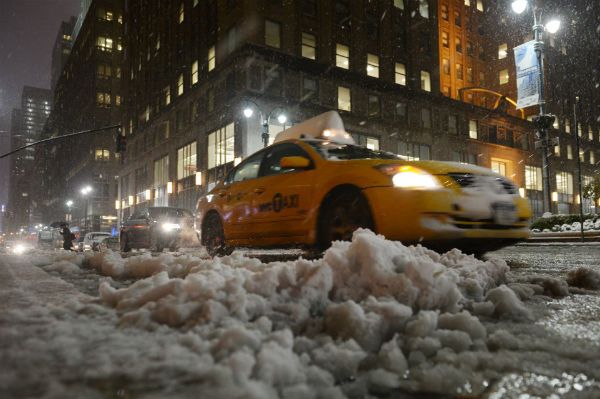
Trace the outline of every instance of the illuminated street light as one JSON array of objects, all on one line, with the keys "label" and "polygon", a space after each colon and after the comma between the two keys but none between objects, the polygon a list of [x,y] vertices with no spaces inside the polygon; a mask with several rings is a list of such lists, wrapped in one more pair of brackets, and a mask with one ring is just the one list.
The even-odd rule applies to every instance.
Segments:
[{"label": "illuminated street light", "polygon": [[73,202],[72,200],[71,200],[67,200],[66,202],[66,206],[70,208],[71,206],[72,208]]},{"label": "illuminated street light", "polygon": [[545,26],[546,30],[550,33],[553,34],[557,32],[560,28],[560,20],[556,19],[549,21]]},{"label": "illuminated street light", "polygon": [[87,234],[88,230],[88,219],[89,199],[89,195],[87,195],[93,191],[93,190],[91,186],[87,185],[81,189],[81,194],[86,198],[86,202],[84,214],[84,221],[85,231]]},{"label": "illuminated street light", "polygon": [[285,111],[280,107],[276,107],[271,110],[266,116],[258,105],[258,104],[251,100],[245,100],[249,105],[243,109],[243,115],[247,118],[251,118],[254,114],[254,108],[259,112],[260,120],[262,124],[262,131],[261,138],[262,138],[264,147],[267,147],[269,143],[269,122],[271,118],[275,115],[277,115],[277,121],[284,126],[287,121],[287,117],[283,111]]},{"label": "illuminated street light", "polygon": [[519,14],[523,13],[526,9],[528,4],[526,0],[516,0],[512,2],[511,5],[512,8],[515,13]]},{"label": "illuminated street light", "polygon": [[243,110],[244,117],[245,116],[247,118],[251,118],[253,116],[254,112],[252,108],[248,107]]}]

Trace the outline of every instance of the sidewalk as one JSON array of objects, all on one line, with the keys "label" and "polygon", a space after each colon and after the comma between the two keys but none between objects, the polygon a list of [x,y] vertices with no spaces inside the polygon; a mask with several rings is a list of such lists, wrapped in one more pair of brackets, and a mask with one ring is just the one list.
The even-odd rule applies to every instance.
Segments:
[{"label": "sidewalk", "polygon": [[[529,243],[582,243],[580,231],[568,231],[564,232],[532,233],[526,242]],[[584,231],[584,239],[583,243],[596,243],[600,242],[600,231]]]}]

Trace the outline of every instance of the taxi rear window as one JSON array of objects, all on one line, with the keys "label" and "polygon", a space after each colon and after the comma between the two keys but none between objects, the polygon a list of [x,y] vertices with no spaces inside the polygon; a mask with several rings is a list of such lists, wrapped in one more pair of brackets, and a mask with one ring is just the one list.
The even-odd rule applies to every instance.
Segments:
[{"label": "taxi rear window", "polygon": [[395,154],[381,151],[372,150],[365,147],[347,144],[340,144],[328,142],[324,142],[310,141],[309,144],[324,158],[330,160],[343,160],[366,159],[402,159],[401,157]]}]

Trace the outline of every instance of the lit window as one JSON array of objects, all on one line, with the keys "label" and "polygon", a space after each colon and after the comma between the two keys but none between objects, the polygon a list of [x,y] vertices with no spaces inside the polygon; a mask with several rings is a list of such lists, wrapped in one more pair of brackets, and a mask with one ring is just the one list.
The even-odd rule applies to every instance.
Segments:
[{"label": "lit window", "polygon": [[120,95],[116,95],[115,98],[115,104],[116,106],[120,106],[121,104],[121,97]]},{"label": "lit window", "polygon": [[96,43],[97,47],[102,51],[108,51],[108,52],[112,51],[113,46],[113,42],[112,38],[108,37],[99,36]]},{"label": "lit window", "polygon": [[401,10],[404,10],[404,0],[394,0],[393,3],[394,7],[395,7]]},{"label": "lit window", "polygon": [[498,48],[498,60],[506,58],[508,53],[508,48],[506,43],[502,43],[504,44],[500,44]]},{"label": "lit window", "polygon": [[179,96],[183,94],[184,92],[184,79],[183,74],[180,74],[178,78],[177,85],[177,95]]},{"label": "lit window", "polygon": [[101,107],[110,107],[111,102],[111,98],[110,93],[97,92],[97,105]]},{"label": "lit window", "polygon": [[561,154],[560,145],[556,145],[555,147],[554,145],[554,155],[558,157],[560,157]]},{"label": "lit window", "polygon": [[160,50],[161,43],[160,42],[160,37],[157,37],[156,41],[155,46],[156,51]]},{"label": "lit window", "polygon": [[110,11],[106,11],[105,18],[105,20],[110,21],[114,20],[113,19],[113,13]]},{"label": "lit window", "polygon": [[208,139],[207,168],[210,169],[234,161],[234,146],[235,142],[234,135],[234,124],[230,122],[230,124],[209,134]]},{"label": "lit window", "polygon": [[266,20],[265,23],[265,45],[276,48],[280,48],[281,44],[280,28],[280,24],[272,21]]},{"label": "lit window", "polygon": [[463,80],[463,65],[458,63],[455,66],[456,71],[456,75],[457,79],[462,80]]},{"label": "lit window", "polygon": [[581,149],[579,151],[579,158],[580,162],[585,162],[585,151]]},{"label": "lit window", "polygon": [[469,120],[469,138],[474,139],[478,139],[478,122],[475,120]]},{"label": "lit window", "polygon": [[465,7],[466,6],[470,6],[470,0],[464,0]]},{"label": "lit window", "polygon": [[495,159],[492,158],[491,162],[491,166],[490,169],[495,172],[503,176],[507,176],[507,162],[501,160]]},{"label": "lit window", "polygon": [[467,67],[467,80],[469,83],[473,83],[474,82],[473,75],[473,68],[471,67]]},{"label": "lit window", "polygon": [[525,189],[530,190],[542,191],[542,168],[538,167],[526,165],[525,168]]},{"label": "lit window", "polygon": [[569,159],[569,160],[573,159],[573,155],[572,146],[571,144],[567,144],[567,159]]},{"label": "lit window", "polygon": [[399,63],[395,63],[395,83],[398,84],[402,85],[406,85],[406,69],[404,64]]},{"label": "lit window", "polygon": [[442,4],[441,7],[441,13],[442,19],[448,21],[448,6],[446,4]]},{"label": "lit window", "polygon": [[421,17],[425,18],[429,18],[429,7],[428,0],[419,0],[419,13]]},{"label": "lit window", "polygon": [[593,141],[593,131],[591,126],[588,126],[588,140]]},{"label": "lit window", "polygon": [[196,141],[195,141],[183,147],[178,149],[177,154],[177,179],[179,180],[190,176],[195,175],[197,167],[197,148]]},{"label": "lit window", "polygon": [[302,37],[301,52],[302,57],[308,58],[314,60],[316,59],[316,39],[314,35],[307,33],[302,33]]},{"label": "lit window", "polygon": [[570,173],[560,171],[556,173],[556,184],[558,196],[559,196],[558,201],[561,202],[573,202],[573,175]]},{"label": "lit window", "polygon": [[142,119],[146,122],[148,122],[150,118],[150,107],[151,106],[147,105],[142,116]]},{"label": "lit window", "polygon": [[349,69],[349,47],[341,44],[336,44],[336,66],[341,68],[348,69]]},{"label": "lit window", "polygon": [[431,84],[430,73],[427,71],[421,71],[421,89],[427,91],[431,92]]},{"label": "lit window", "polygon": [[504,69],[499,72],[499,84],[504,85],[502,84],[507,84],[509,81],[509,74],[508,69]]},{"label": "lit window", "polygon": [[197,60],[192,63],[191,74],[191,81],[192,85],[197,83],[198,81],[198,62]]},{"label": "lit window", "polygon": [[183,23],[185,15],[184,12],[184,3],[181,3],[179,8],[178,15],[178,21],[180,24]]},{"label": "lit window", "polygon": [[571,124],[569,119],[565,119],[565,132],[567,133],[571,133]]},{"label": "lit window", "polygon": [[443,31],[442,32],[442,43],[443,47],[448,48],[449,48],[449,35],[447,32]]},{"label": "lit window", "polygon": [[200,0],[193,0],[193,7],[196,7],[198,5],[199,1]]},{"label": "lit window", "polygon": [[375,55],[371,54],[367,54],[367,69],[366,67],[367,75],[369,76],[378,78],[379,76],[379,57]]},{"label": "lit window", "polygon": [[339,86],[341,87],[338,87],[338,109],[341,110],[350,112],[351,110],[351,92],[349,88],[343,87]]},{"label": "lit window", "polygon": [[157,206],[168,206],[168,196],[167,187],[169,180],[169,157],[168,155],[154,161],[154,188],[155,186],[154,205]]},{"label": "lit window", "polygon": [[594,165],[595,163],[595,156],[594,152],[590,150],[589,155],[589,161],[591,165]]},{"label": "lit window", "polygon": [[477,10],[482,12],[484,11],[483,2],[482,0],[477,0]]},{"label": "lit window", "polygon": [[582,126],[580,122],[578,122],[577,127],[577,133],[579,137],[582,137],[583,131]]},{"label": "lit window", "polygon": [[94,159],[97,161],[101,161],[105,162],[110,160],[110,151],[106,149],[96,149]]},{"label": "lit window", "polygon": [[171,101],[170,86],[168,86],[163,89],[164,103],[165,105],[169,105]]},{"label": "lit window", "polygon": [[462,53],[462,44],[461,39],[457,37],[456,39],[455,37],[455,46],[456,52],[461,53]]},{"label": "lit window", "polygon": [[208,71],[212,71],[215,67],[216,63],[216,57],[215,46],[213,46],[209,48],[208,53]]}]

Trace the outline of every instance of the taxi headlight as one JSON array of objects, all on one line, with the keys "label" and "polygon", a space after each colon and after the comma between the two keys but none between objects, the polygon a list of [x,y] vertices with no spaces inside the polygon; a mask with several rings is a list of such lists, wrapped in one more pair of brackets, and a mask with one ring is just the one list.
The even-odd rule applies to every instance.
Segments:
[{"label": "taxi headlight", "polygon": [[167,232],[175,230],[180,229],[180,224],[174,223],[163,223],[162,225],[162,229]]},{"label": "taxi headlight", "polygon": [[24,253],[26,248],[25,247],[25,246],[21,244],[17,244],[13,249],[13,253],[19,255]]},{"label": "taxi headlight", "polygon": [[386,175],[391,176],[393,185],[396,187],[408,189],[428,190],[441,188],[441,185],[435,177],[429,173],[421,169],[407,165],[400,166],[396,165],[380,165],[377,169]]}]

